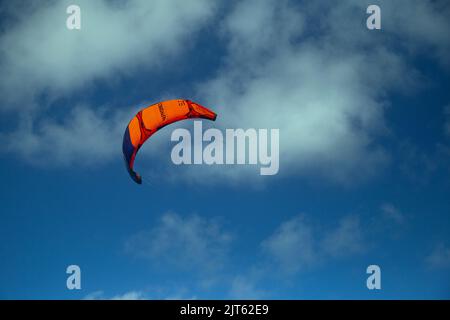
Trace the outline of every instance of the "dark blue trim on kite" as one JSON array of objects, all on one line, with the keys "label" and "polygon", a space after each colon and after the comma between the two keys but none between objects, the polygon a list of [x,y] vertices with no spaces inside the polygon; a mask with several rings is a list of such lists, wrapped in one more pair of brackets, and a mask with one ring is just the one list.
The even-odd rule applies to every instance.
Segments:
[{"label": "dark blue trim on kite", "polygon": [[129,173],[131,177],[136,183],[140,184],[142,183],[142,179],[141,178],[137,173],[133,171],[130,165],[131,159],[135,149],[131,141],[128,126],[124,134],[122,150],[123,150],[124,159],[127,170]]},{"label": "dark blue trim on kite", "polygon": [[131,160],[131,157],[134,151],[134,147],[131,141],[128,126],[124,134],[123,143],[122,150],[123,148],[123,153],[125,157],[128,167]]}]

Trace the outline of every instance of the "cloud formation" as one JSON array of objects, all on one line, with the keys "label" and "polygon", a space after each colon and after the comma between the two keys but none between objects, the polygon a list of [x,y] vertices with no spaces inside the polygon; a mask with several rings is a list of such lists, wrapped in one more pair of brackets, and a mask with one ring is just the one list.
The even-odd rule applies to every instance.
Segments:
[{"label": "cloud formation", "polygon": [[439,244],[441,245],[436,246],[431,253],[427,256],[426,261],[426,262],[430,267],[438,269],[445,269],[450,268],[450,248],[443,245],[444,244]]},{"label": "cloud formation", "polygon": [[356,216],[344,216],[339,222],[337,228],[328,232],[324,238],[322,245],[323,252],[332,257],[344,257],[362,253],[365,249],[363,231],[361,227],[359,218]]},{"label": "cloud formation", "polygon": [[[447,67],[450,41],[446,35],[450,23],[447,18],[450,8],[446,1],[379,1],[382,11],[382,33],[365,29],[367,1],[346,0],[330,5],[325,1],[301,2],[268,0],[264,1],[248,0],[235,3],[219,13],[216,9],[220,4],[204,0],[188,2],[178,0],[152,1],[136,0],[121,4],[109,1],[81,1],[82,15],[82,30],[70,33],[65,27],[67,1],[46,2],[42,5],[7,6],[5,11],[14,17],[0,36],[0,70],[9,76],[0,80],[0,111],[14,111],[19,108],[32,111],[26,116],[19,116],[17,129],[0,135],[7,146],[5,150],[29,160],[49,156],[59,160],[61,164],[83,164],[85,159],[105,159],[116,157],[117,145],[109,141],[121,139],[124,123],[117,118],[125,113],[112,104],[107,107],[111,116],[94,106],[80,108],[69,103],[66,107],[78,123],[76,127],[63,120],[48,119],[48,112],[52,99],[80,94],[93,94],[86,87],[96,88],[98,81],[107,81],[114,91],[121,78],[131,79],[142,70],[151,71],[173,66],[175,61],[191,63],[182,59],[183,49],[192,44],[202,28],[212,26],[225,49],[219,68],[207,70],[206,80],[188,86],[219,112],[218,127],[245,128],[280,128],[280,175],[316,176],[346,184],[373,176],[390,163],[390,154],[378,141],[389,132],[390,124],[385,121],[385,110],[391,106],[390,96],[400,93],[414,94],[425,80],[411,62],[421,53]],[[232,166],[220,166],[187,171],[177,175],[197,182],[208,181],[203,175],[220,177],[219,181],[252,181],[249,176],[257,176],[256,170]],[[93,137],[86,147],[77,143],[72,137]],[[9,143],[11,137],[22,139],[21,148]],[[65,148],[47,148],[48,143],[54,141],[56,145],[65,144]],[[106,131],[114,133],[105,143]],[[99,127],[84,124],[89,119]]]},{"label": "cloud formation", "polygon": [[126,246],[127,251],[137,256],[148,259],[155,263],[159,263],[172,266],[179,268],[210,270],[216,270],[220,269],[222,264],[226,261],[229,248],[232,240],[232,236],[230,232],[224,230],[221,224],[215,219],[208,219],[197,215],[185,216],[170,212],[162,215],[157,225],[147,231],[142,231],[132,237],[127,241]]},{"label": "cloud formation", "polygon": [[362,253],[365,249],[363,233],[358,216],[346,216],[341,219],[335,228],[326,228],[309,223],[304,215],[299,215],[284,222],[266,239],[262,243],[262,248],[274,262],[288,273],[294,273],[310,269],[311,267],[316,266],[327,259],[343,258],[349,256]]},{"label": "cloud formation", "polygon": [[[392,25],[388,21],[382,33],[370,32],[364,27],[366,5],[360,1],[341,1],[330,6],[323,1],[307,2],[297,6],[288,1],[261,1],[250,0],[238,3],[224,21],[221,31],[228,50],[225,65],[215,78],[201,88],[203,93],[209,97],[210,105],[220,106],[226,126],[280,128],[281,160],[280,173],[307,175],[311,173],[344,183],[348,183],[374,174],[388,163],[389,156],[384,148],[377,142],[377,138],[387,133],[384,113],[389,103],[388,94],[400,91],[410,92],[409,87],[416,88],[418,71],[408,65],[408,55],[395,47],[408,47],[413,43],[417,48],[424,43],[448,53],[448,40],[438,36],[424,37],[439,29],[445,30],[448,22],[433,4],[416,1],[402,2],[382,2],[383,14],[397,21]],[[408,28],[408,12],[421,16],[414,28]],[[407,15],[398,16],[404,12],[399,9],[407,6]],[[238,176],[242,173],[229,172]]]},{"label": "cloud formation", "polygon": [[389,222],[393,222],[397,224],[398,225],[403,225],[405,222],[405,217],[404,215],[397,207],[390,203],[385,203],[381,205],[381,210],[383,217],[384,218]]},{"label": "cloud formation", "polygon": [[[231,260],[233,245],[237,243],[231,241],[239,235],[232,236],[216,219],[195,215],[183,216],[173,213],[164,213],[154,227],[131,236],[126,242],[125,247],[127,252],[138,257],[149,260],[152,264],[165,270],[169,268],[198,271],[194,283],[181,284],[177,282],[177,287],[182,286],[186,290],[175,294],[167,294],[167,287],[163,292],[166,297],[178,296],[200,298],[212,288],[223,287],[230,299],[257,299],[267,297],[266,281],[282,270],[282,277],[291,276],[300,272],[307,272],[322,266],[323,262],[339,260],[364,253],[367,248],[363,229],[358,216],[352,215],[344,216],[333,225],[326,226],[318,223],[311,223],[305,215],[298,215],[281,223],[269,236],[263,236],[258,247],[253,250],[256,260],[251,259],[249,264],[241,265]],[[261,253],[263,258],[259,260]]]},{"label": "cloud formation", "polygon": [[20,127],[14,132],[7,134],[0,134],[0,141],[6,150],[19,154],[30,163],[37,164],[47,164],[50,156],[54,165],[66,165],[82,163],[86,165],[98,164],[105,160],[120,156],[120,142],[128,120],[131,116],[130,108],[109,113],[104,107],[95,109],[80,105],[71,110],[63,120],[45,119],[36,123],[29,115],[23,114]]},{"label": "cloud formation", "polygon": [[102,291],[96,291],[87,295],[82,299],[85,300],[145,300],[149,298],[146,298],[145,294],[139,291],[130,291],[123,294],[119,294],[111,297],[106,297],[104,292]]},{"label": "cloud formation", "polygon": [[247,275],[246,276],[238,275],[231,280],[229,292],[229,299],[262,299],[266,293],[258,288],[258,279],[253,279]]},{"label": "cloud formation", "polygon": [[[0,70],[9,77],[2,77],[0,81],[0,92],[3,100],[7,102],[0,105],[1,110],[19,106],[26,108],[34,105],[29,103],[42,94],[58,96],[75,92],[93,85],[96,80],[114,81],[123,76],[138,72],[143,68],[160,68],[170,63],[171,57],[182,53],[186,45],[186,39],[201,28],[214,12],[215,4],[210,1],[200,0],[188,2],[177,0],[162,0],[150,1],[140,0],[128,1],[122,4],[114,1],[77,1],[77,5],[81,7],[81,31],[69,31],[66,27],[66,8],[73,2],[64,0],[43,2],[40,6],[28,4],[7,6],[6,12],[16,17],[15,23],[5,26],[5,30],[0,39]],[[29,104],[22,104],[25,100]]]},{"label": "cloud formation", "polygon": [[[121,159],[121,141],[125,127],[137,107],[113,105],[73,104],[70,97],[77,96],[90,97],[99,83],[108,83],[110,89],[115,90],[121,79],[133,77],[145,70],[162,70],[189,48],[189,42],[214,14],[216,4],[210,1],[200,0],[189,2],[174,0],[153,1],[135,0],[121,4],[114,1],[78,1],[81,11],[81,31],[69,31],[66,27],[66,8],[73,2],[61,0],[36,3],[21,1],[2,5],[2,14],[9,19],[5,20],[0,35],[0,70],[5,76],[0,79],[0,113],[14,120],[9,123],[18,123],[16,128],[7,125],[9,132],[0,132],[0,141],[4,147],[1,151],[13,153],[33,164],[43,164],[50,157],[56,165],[81,165],[100,164],[109,159]],[[52,110],[57,107],[52,105],[59,98],[65,98],[65,104],[57,103],[58,110]]]},{"label": "cloud formation", "polygon": [[292,219],[281,224],[269,238],[263,241],[262,246],[266,252],[289,272],[294,272],[298,271],[302,268],[308,267],[317,262],[317,244],[315,241],[312,227],[305,222],[303,217],[299,216]]}]

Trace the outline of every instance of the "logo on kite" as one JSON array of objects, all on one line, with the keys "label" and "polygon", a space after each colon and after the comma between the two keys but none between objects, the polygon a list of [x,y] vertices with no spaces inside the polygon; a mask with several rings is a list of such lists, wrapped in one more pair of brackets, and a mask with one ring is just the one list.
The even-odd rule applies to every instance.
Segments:
[{"label": "logo on kite", "polygon": [[134,171],[133,167],[137,152],[149,137],[165,126],[178,121],[190,118],[202,118],[215,121],[217,115],[209,109],[189,100],[169,100],[152,105],[141,110],[131,119],[124,133],[123,144],[122,148],[126,166],[131,178],[138,184],[142,184],[142,177]]}]

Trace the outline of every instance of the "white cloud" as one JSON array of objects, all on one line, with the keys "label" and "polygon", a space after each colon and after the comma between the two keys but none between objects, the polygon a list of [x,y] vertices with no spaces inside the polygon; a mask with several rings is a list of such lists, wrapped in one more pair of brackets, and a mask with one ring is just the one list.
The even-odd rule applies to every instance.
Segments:
[{"label": "white cloud", "polygon": [[357,216],[346,216],[339,221],[338,227],[334,230],[327,232],[322,244],[324,252],[333,257],[343,257],[363,252],[365,246],[361,227],[359,219]]},{"label": "white cloud", "polygon": [[103,291],[96,291],[89,294],[82,299],[85,300],[146,300],[145,294],[139,291],[130,291],[123,294],[119,294],[111,297],[106,297]]},{"label": "white cloud", "polygon": [[[266,2],[271,5],[261,6],[256,1],[240,3],[226,20],[225,33],[229,40],[229,53],[227,65],[217,77],[201,88],[210,101],[209,105],[220,106],[219,114],[223,114],[222,121],[229,127],[280,128],[281,168],[289,167],[288,173],[322,172],[333,179],[348,182],[350,173],[356,170],[369,173],[387,160],[385,151],[373,144],[374,136],[383,126],[383,107],[370,88],[373,76],[379,81],[377,71],[371,77],[366,65],[383,58],[385,68],[394,79],[403,67],[391,54],[376,49],[372,55],[356,51],[345,53],[341,48],[322,44],[326,40],[318,41],[305,38],[302,22],[306,19],[300,12],[286,6],[286,2]],[[243,15],[250,10],[246,7],[259,7],[256,18],[244,19]],[[383,81],[383,87],[389,85],[390,81]]]},{"label": "white cloud", "polygon": [[282,223],[274,232],[274,233],[262,242],[263,249],[268,255],[272,259],[287,273],[294,273],[306,270],[323,262],[329,259],[340,258],[362,253],[365,249],[363,233],[358,217],[354,216],[345,216],[340,220],[335,228],[326,228],[322,226],[316,226],[306,221],[305,217],[300,215]]},{"label": "white cloud", "polygon": [[281,224],[269,238],[265,239],[262,243],[263,249],[288,272],[296,272],[317,262],[318,257],[317,250],[317,243],[315,243],[315,236],[313,233],[312,227],[306,222],[303,216],[299,216]]},{"label": "white cloud", "polygon": [[246,276],[235,276],[231,281],[229,292],[229,297],[232,299],[262,299],[265,294],[263,291],[258,288],[258,283],[257,279],[253,279]]},{"label": "white cloud", "polygon": [[128,240],[126,244],[127,251],[140,257],[146,258],[151,260],[155,263],[183,268],[207,270],[219,270],[227,258],[227,254],[232,240],[231,234],[223,229],[220,223],[215,219],[209,219],[196,215],[184,216],[174,213],[164,213],[155,227],[147,231],[143,231],[135,235]]},{"label": "white cloud", "polygon": [[134,291],[130,291],[123,294],[117,295],[112,297],[111,300],[144,300],[146,299],[143,293],[141,292]]},{"label": "white cloud", "polygon": [[416,185],[424,185],[429,184],[432,179],[447,179],[448,175],[444,174],[449,172],[450,147],[443,142],[439,142],[427,148],[420,147],[408,140],[406,140],[399,145],[398,152],[399,157],[397,161],[401,172]]},{"label": "white cloud", "polygon": [[[121,159],[121,142],[126,125],[137,109],[133,107],[120,107],[112,103],[102,107],[90,105],[73,105],[69,97],[76,96],[90,97],[100,83],[109,83],[111,91],[125,78],[130,78],[143,71],[162,70],[169,66],[187,50],[191,49],[193,40],[197,33],[213,15],[217,4],[206,0],[187,1],[175,0],[159,0],[153,1],[137,0],[121,3],[103,0],[95,1],[82,0],[77,2],[81,9],[81,31],[69,31],[66,27],[66,8],[72,1],[61,0],[35,3],[17,1],[4,5],[2,14],[12,18],[5,21],[0,38],[0,70],[4,76],[0,81],[0,112],[19,124],[9,132],[0,132],[0,141],[4,147],[1,152],[11,152],[32,163],[46,163],[50,157],[53,164],[66,165],[98,164],[110,159]],[[65,105],[52,104],[59,97],[65,97]],[[141,99],[159,99],[161,94],[148,96]],[[53,110],[54,105],[65,110]]]},{"label": "white cloud", "polygon": [[[2,77],[0,81],[1,98],[7,101],[20,103],[20,108],[27,108],[35,96],[43,93],[57,95],[88,88],[92,85],[94,80],[102,79],[108,82],[115,82],[123,76],[140,71],[139,67],[158,68],[168,65],[175,54],[181,54],[189,45],[188,39],[205,24],[214,12],[215,5],[212,1],[200,0],[186,2],[181,0],[157,0],[153,1],[139,0],[131,1],[121,4],[105,0],[97,1],[82,0],[77,2],[81,9],[81,31],[71,31],[66,28],[66,7],[73,2],[64,0],[41,3],[41,5],[26,9],[28,5],[7,6],[18,18],[16,22],[5,27],[6,31],[0,38],[0,68],[7,77]],[[2,103],[0,108],[18,107],[13,103]]]},{"label": "white cloud", "polygon": [[102,299],[104,292],[99,290],[100,291],[97,291],[90,293],[83,298],[83,300],[97,300]]},{"label": "white cloud", "polygon": [[120,294],[112,295],[108,295],[102,290],[95,291],[85,296],[82,300],[196,300],[197,298],[189,293],[189,291],[182,287],[181,288],[178,282],[176,288],[168,287],[153,287],[150,289],[144,291],[134,290],[130,291]]},{"label": "white cloud", "polygon": [[[128,106],[120,109],[116,109],[106,106],[94,108],[86,105],[78,105],[69,111],[62,119],[46,118],[39,121],[34,121],[33,116],[25,113],[21,115],[20,124],[17,130],[9,133],[0,133],[0,142],[3,146],[2,152],[10,152],[19,155],[27,162],[34,165],[47,166],[50,158],[52,167],[72,165],[85,166],[100,166],[110,160],[122,161],[122,141],[124,132],[129,121],[139,110],[148,104],[142,103],[136,106]],[[158,157],[163,153],[170,159],[170,130],[163,130],[153,137],[151,144],[145,144],[139,152],[139,157],[150,159]],[[139,160],[138,169],[146,169],[144,179],[147,179],[154,175],[157,166],[153,163],[151,169],[145,166],[145,160]]]},{"label": "white cloud", "polygon": [[426,257],[426,261],[427,263],[430,267],[439,269],[444,268],[450,268],[450,248],[445,246],[441,244],[435,247],[431,254]]},{"label": "white cloud", "polygon": [[[448,31],[450,28],[450,22],[448,18],[450,11],[450,6],[447,0],[428,1],[414,0],[406,0],[394,1],[384,0],[379,1],[383,11],[383,23],[385,23],[385,30],[390,32],[394,35],[392,40],[417,54],[425,54],[430,58],[437,58],[440,63],[446,67],[450,67],[450,62],[448,58],[450,47],[450,40],[448,36]],[[367,3],[371,2],[366,0]]]},{"label": "white cloud", "polygon": [[385,203],[381,205],[381,211],[383,215],[383,217],[387,219],[388,221],[393,222],[399,225],[403,225],[405,222],[405,218],[403,213],[396,207],[393,204],[389,203]]},{"label": "white cloud", "polygon": [[78,106],[69,112],[63,120],[45,119],[38,123],[34,123],[27,115],[23,115],[21,125],[17,131],[9,134],[0,134],[0,140],[6,149],[19,154],[26,160],[35,164],[48,163],[50,157],[53,164],[61,164],[65,165],[81,162],[85,164],[97,164],[101,161],[120,156],[123,133],[128,121],[131,117],[131,108],[110,113],[104,108],[96,110],[85,106]]},{"label": "white cloud", "polygon": [[[322,175],[329,179],[349,183],[375,174],[388,163],[389,157],[384,149],[376,143],[376,139],[387,132],[384,117],[384,110],[389,103],[386,99],[386,93],[416,88],[417,71],[409,65],[403,51],[395,49],[391,46],[394,42],[386,33],[393,33],[392,37],[400,37],[407,34],[409,39],[400,44],[429,42],[447,52],[449,41],[440,38],[433,40],[424,36],[449,24],[442,13],[436,12],[432,5],[417,1],[399,4],[383,3],[383,12],[393,10],[402,15],[401,7],[406,4],[410,11],[420,16],[418,27],[407,28],[411,23],[408,16],[398,17],[394,29],[383,30],[383,35],[368,33],[362,22],[366,18],[364,2],[356,1],[341,1],[332,4],[322,1],[309,2],[296,6],[287,1],[260,1],[250,0],[239,3],[225,20],[222,32],[224,40],[228,42],[226,63],[216,78],[200,87],[200,91],[207,96],[209,105],[218,106],[222,123],[229,127],[247,127],[280,128],[280,174]],[[231,168],[228,174],[243,177],[242,172]],[[439,17],[436,21],[430,12],[436,13]]]}]

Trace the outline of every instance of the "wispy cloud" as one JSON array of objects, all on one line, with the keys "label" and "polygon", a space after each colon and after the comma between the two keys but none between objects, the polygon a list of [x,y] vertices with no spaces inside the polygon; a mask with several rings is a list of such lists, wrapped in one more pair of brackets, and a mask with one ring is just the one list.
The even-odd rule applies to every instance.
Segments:
[{"label": "wispy cloud", "polygon": [[236,275],[231,281],[229,292],[229,298],[234,299],[262,299],[268,294],[259,288],[260,283],[259,282],[260,279],[255,279],[247,275],[246,276],[242,275]]},{"label": "wispy cloud", "polygon": [[438,178],[447,179],[450,169],[449,163],[450,157],[450,146],[444,142],[437,142],[427,148],[424,148],[416,145],[410,141],[405,141],[400,143],[398,150],[398,165],[401,172],[415,185],[419,187],[427,184],[434,178]]},{"label": "wispy cloud", "polygon": [[116,295],[109,297],[107,297],[103,291],[96,291],[87,295],[82,299],[85,300],[145,300],[149,298],[146,298],[145,294],[139,291],[131,291],[121,294]]},{"label": "wispy cloud", "polygon": [[175,213],[164,213],[156,225],[149,230],[142,231],[131,237],[126,244],[126,250],[131,253],[137,256],[152,260],[154,263],[167,264],[174,267],[181,268],[208,270],[218,270],[227,258],[227,255],[232,239],[231,233],[223,229],[222,225],[214,219],[209,219],[196,215],[182,216]]},{"label": "wispy cloud", "polygon": [[286,270],[290,272],[295,272],[306,267],[308,267],[317,262],[318,257],[317,250],[317,245],[312,228],[305,220],[304,216],[299,216],[282,223],[273,233],[273,234],[262,242],[262,246],[265,251]]},{"label": "wispy cloud", "polygon": [[83,163],[88,164],[98,164],[105,160],[120,156],[120,144],[127,122],[131,117],[131,109],[115,111],[111,113],[104,108],[93,109],[86,106],[77,106],[69,112],[63,120],[48,119],[35,123],[30,116],[23,115],[19,129],[9,134],[0,134],[0,141],[5,149],[21,155],[26,161],[36,164],[47,164],[50,156],[53,165],[63,165]]},{"label": "wispy cloud", "polygon": [[436,246],[433,250],[426,258],[426,262],[430,267],[438,269],[445,269],[450,268],[450,247],[448,247],[442,244]]},{"label": "wispy cloud", "polygon": [[194,296],[186,289],[179,285],[177,285],[176,288],[170,287],[160,288],[162,287],[154,287],[150,289],[140,291],[134,290],[128,291],[123,293],[115,294],[108,294],[102,290],[95,291],[89,294],[82,298],[84,300],[197,300],[196,296]]},{"label": "wispy cloud", "polygon": [[341,258],[362,253],[365,249],[363,233],[358,216],[345,216],[340,220],[335,228],[328,228],[308,222],[304,215],[300,215],[284,222],[266,239],[262,243],[263,250],[285,271],[289,273],[294,273],[307,270],[328,259]]},{"label": "wispy cloud", "polygon": [[[409,48],[412,41],[417,49],[423,44],[439,49],[438,59],[444,60],[443,52],[448,52],[449,40],[439,36],[442,32],[433,33],[448,28],[448,22],[436,4],[424,3],[419,1],[399,2],[382,1],[383,15],[394,15],[395,24],[386,23],[382,34],[370,33],[361,23],[365,17],[366,2],[357,1],[341,1],[330,6],[324,1],[307,2],[295,6],[290,1],[265,1],[263,5],[259,1],[251,0],[237,3],[230,15],[225,18],[222,29],[223,39],[228,42],[226,64],[217,77],[200,87],[200,92],[207,96],[211,105],[222,106],[222,120],[228,126],[280,128],[281,167],[280,174],[321,175],[325,178],[349,184],[375,174],[389,162],[389,155],[376,139],[387,133],[384,111],[388,103],[387,94],[400,91],[412,93],[411,88],[418,88],[418,71],[406,63],[405,51],[398,50],[398,46]],[[420,16],[420,22],[411,29],[403,7],[412,14]],[[232,176],[244,176],[241,171],[230,169],[228,173]],[[408,41],[397,41],[406,34]],[[355,19],[348,19],[358,14],[362,17]],[[369,71],[366,67],[377,65]],[[354,175],[355,170],[362,174]]]},{"label": "wispy cloud", "polygon": [[[259,248],[254,248],[254,259],[239,267],[229,254],[234,247],[229,232],[215,220],[199,216],[183,216],[166,212],[152,229],[138,233],[129,239],[126,245],[129,252],[140,257],[151,260],[153,264],[160,263],[165,269],[175,267],[199,270],[195,283],[177,283],[177,285],[188,289],[181,294],[165,294],[153,295],[157,298],[162,297],[187,297],[202,298],[214,288],[221,288],[230,299],[261,299],[271,296],[274,290],[282,290],[284,284],[267,286],[267,282],[285,280],[300,275],[316,272],[329,263],[338,263],[373,252],[374,246],[386,240],[393,232],[378,228],[377,225],[363,223],[360,215],[352,214],[321,222],[306,214],[296,215],[280,223],[271,233],[262,237]],[[404,227],[408,221],[401,209],[387,201],[378,208],[377,222],[381,225]],[[427,265],[433,268],[450,268],[450,249],[440,244],[425,259]],[[390,254],[395,254],[395,250]]]},{"label": "wispy cloud", "polygon": [[322,245],[323,251],[331,257],[344,257],[362,253],[365,248],[363,233],[359,218],[357,215],[343,217],[339,222],[337,228],[328,232],[324,238]]},{"label": "wispy cloud", "polygon": [[405,223],[405,219],[406,219],[403,213],[397,207],[390,203],[385,203],[381,205],[381,210],[383,217],[384,218],[388,220],[389,222],[393,222],[399,225],[403,225]]},{"label": "wispy cloud", "polygon": [[121,5],[113,1],[76,1],[81,9],[81,31],[69,31],[66,27],[66,9],[73,1],[62,0],[41,3],[41,5],[8,6],[5,13],[16,16],[15,22],[5,26],[5,30],[0,39],[1,56],[0,69],[9,77],[2,77],[0,83],[1,98],[11,103],[1,103],[0,110],[16,107],[18,102],[22,109],[27,109],[38,95],[44,93],[57,96],[87,88],[92,85],[94,80],[116,81],[121,77],[141,70],[143,65],[147,68],[158,68],[168,65],[172,56],[182,54],[187,44],[184,40],[200,29],[214,13],[215,4],[210,1],[200,0],[188,2],[177,0],[161,0],[151,1],[137,0]]},{"label": "wispy cloud", "polygon": [[162,215],[158,223],[149,230],[140,232],[130,238],[126,243],[126,250],[135,256],[150,260],[153,264],[166,269],[170,268],[199,271],[194,275],[196,283],[177,283],[177,287],[185,288],[185,292],[169,294],[167,290],[155,290],[153,297],[190,297],[201,298],[213,288],[221,287],[230,299],[259,299],[269,296],[265,283],[268,278],[273,280],[275,274],[289,277],[299,272],[308,272],[323,265],[323,262],[343,259],[363,253],[367,249],[362,227],[358,217],[354,215],[344,216],[333,225],[329,226],[310,222],[305,215],[299,215],[281,223],[275,230],[260,242],[260,247],[254,249],[255,256],[249,264],[239,266],[230,255],[232,248],[231,233],[215,220],[196,215],[190,216],[182,216],[172,213],[167,213]]}]

